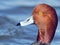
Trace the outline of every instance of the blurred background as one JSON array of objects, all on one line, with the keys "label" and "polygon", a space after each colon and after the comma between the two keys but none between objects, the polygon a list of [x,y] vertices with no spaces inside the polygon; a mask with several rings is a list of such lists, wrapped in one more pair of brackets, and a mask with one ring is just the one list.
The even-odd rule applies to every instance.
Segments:
[{"label": "blurred background", "polygon": [[32,24],[34,25],[29,25],[24,27],[18,26],[16,26],[17,23],[21,21],[22,21],[28,17],[32,15],[33,8],[37,5],[40,4],[45,3],[52,6],[53,7],[54,7],[57,13],[58,17],[58,26],[53,40],[51,44],[52,45],[60,45],[60,0],[0,0],[0,45],[30,45],[34,42],[36,41],[38,30],[36,26],[37,25]]}]

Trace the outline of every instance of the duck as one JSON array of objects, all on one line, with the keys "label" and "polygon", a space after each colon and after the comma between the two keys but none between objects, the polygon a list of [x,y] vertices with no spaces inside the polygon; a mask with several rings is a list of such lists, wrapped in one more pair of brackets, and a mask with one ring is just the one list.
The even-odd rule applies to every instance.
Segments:
[{"label": "duck", "polygon": [[[36,41],[37,40],[36,42],[40,44],[38,45],[49,45],[52,41],[54,37],[58,23],[58,17],[55,9],[51,6],[47,4],[37,4],[39,5],[35,6],[34,10],[33,8],[32,16],[21,22],[17,23],[17,26],[20,26],[18,25],[22,26],[26,26],[31,24],[35,24],[38,28],[38,33]],[[37,45],[39,44],[34,44],[34,43],[31,45]]]}]

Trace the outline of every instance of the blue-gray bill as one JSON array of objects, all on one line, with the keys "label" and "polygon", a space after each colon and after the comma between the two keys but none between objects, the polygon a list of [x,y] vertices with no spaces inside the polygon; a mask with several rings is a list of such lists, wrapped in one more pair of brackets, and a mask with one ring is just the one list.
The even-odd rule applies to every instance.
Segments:
[{"label": "blue-gray bill", "polygon": [[30,17],[23,21],[16,24],[18,25],[15,26],[26,26],[34,23],[33,16]]}]

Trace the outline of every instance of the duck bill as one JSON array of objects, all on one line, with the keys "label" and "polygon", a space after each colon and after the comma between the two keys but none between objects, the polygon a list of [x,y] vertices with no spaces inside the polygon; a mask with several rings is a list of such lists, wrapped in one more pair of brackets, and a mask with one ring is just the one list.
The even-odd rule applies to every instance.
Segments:
[{"label": "duck bill", "polygon": [[34,23],[33,16],[30,17],[23,21],[17,24],[18,27],[19,25],[22,26],[26,26]]}]

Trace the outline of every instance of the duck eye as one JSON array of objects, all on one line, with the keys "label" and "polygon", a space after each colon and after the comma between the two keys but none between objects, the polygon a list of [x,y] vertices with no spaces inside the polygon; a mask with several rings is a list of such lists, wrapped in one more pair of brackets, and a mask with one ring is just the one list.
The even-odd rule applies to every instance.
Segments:
[{"label": "duck eye", "polygon": [[39,15],[43,15],[43,12],[39,12]]}]

